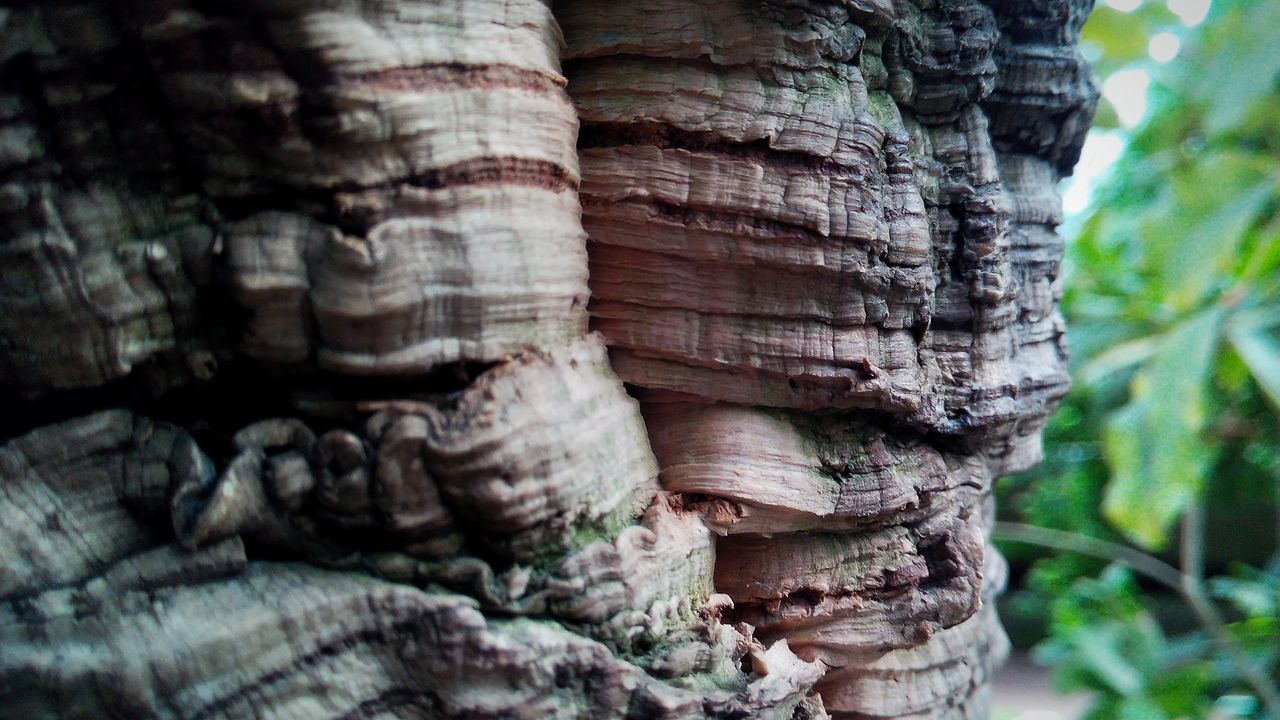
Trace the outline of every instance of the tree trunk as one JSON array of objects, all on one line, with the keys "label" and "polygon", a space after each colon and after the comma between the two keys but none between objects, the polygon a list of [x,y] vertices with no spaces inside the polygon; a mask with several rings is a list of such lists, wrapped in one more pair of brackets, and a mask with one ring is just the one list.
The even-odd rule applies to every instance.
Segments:
[{"label": "tree trunk", "polygon": [[993,478],[1038,462],[1040,428],[1066,387],[1056,183],[1074,164],[1096,97],[1075,43],[1091,0],[564,0],[551,7],[537,0],[58,0],[0,4],[0,377],[9,409],[1,451],[0,706],[16,717],[820,718],[985,717],[987,675],[1006,645],[989,601],[1003,583],[1004,563],[987,544]]}]

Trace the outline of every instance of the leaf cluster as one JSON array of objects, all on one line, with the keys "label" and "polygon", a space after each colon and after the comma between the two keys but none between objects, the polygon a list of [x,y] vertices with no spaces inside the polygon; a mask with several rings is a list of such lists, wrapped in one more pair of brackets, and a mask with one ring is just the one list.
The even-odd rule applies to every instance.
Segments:
[{"label": "leaf cluster", "polygon": [[[1101,73],[1142,65],[1152,71],[1151,112],[1127,139],[1126,147],[1068,245],[1063,306],[1068,323],[1075,387],[1046,432],[1046,460],[1040,470],[1004,481],[999,489],[1006,518],[1123,543],[1174,561],[1179,519],[1192,510],[1205,512],[1209,530],[1189,552],[1217,576],[1207,582],[1225,610],[1232,639],[1275,681],[1280,643],[1280,564],[1269,558],[1277,544],[1277,487],[1280,483],[1280,6],[1275,0],[1216,0],[1207,22],[1185,35],[1181,57],[1161,67],[1144,60],[1148,35],[1171,28],[1175,19],[1162,2],[1150,0],[1131,14],[1100,7],[1084,30]],[[1068,686],[1097,692],[1093,718],[1144,718],[1256,716],[1263,711],[1228,662],[1198,628],[1178,628],[1122,569],[1099,561],[1006,546],[1016,565],[1036,560],[1015,603],[1049,618],[1050,635],[1039,651]]]}]

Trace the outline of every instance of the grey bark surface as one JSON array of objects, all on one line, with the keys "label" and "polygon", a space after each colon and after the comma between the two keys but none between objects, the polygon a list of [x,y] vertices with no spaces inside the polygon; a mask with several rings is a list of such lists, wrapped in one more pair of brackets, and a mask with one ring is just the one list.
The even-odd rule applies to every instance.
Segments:
[{"label": "grey bark surface", "polygon": [[985,718],[987,677],[1007,646],[990,602],[1003,585],[1004,562],[988,544],[994,478],[1038,463],[1041,427],[1066,388],[1057,181],[1074,166],[1097,96],[1076,44],[1090,0],[558,0],[263,0],[59,0],[0,3],[0,395],[10,409],[0,426],[0,715],[19,717],[823,718]]}]

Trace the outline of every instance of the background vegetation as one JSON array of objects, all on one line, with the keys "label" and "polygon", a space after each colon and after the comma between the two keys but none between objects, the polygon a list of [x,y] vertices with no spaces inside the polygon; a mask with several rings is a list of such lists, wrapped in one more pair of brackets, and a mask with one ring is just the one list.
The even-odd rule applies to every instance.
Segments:
[{"label": "background vegetation", "polygon": [[[1089,718],[1272,717],[1280,720],[1280,519],[1280,145],[1280,0],[1216,0],[1211,4],[1174,0],[1107,0],[1086,25],[1086,39],[1106,95],[1086,157],[1086,176],[1118,155],[1069,226],[1064,307],[1068,319],[1075,387],[1047,431],[1045,464],[1033,473],[1004,480],[998,490],[1004,518],[997,535],[1014,568],[1014,585],[1003,606],[1015,641],[1034,643],[1037,660],[1051,665],[1062,690],[1087,690],[1096,696]],[[1083,204],[1079,185],[1068,193],[1068,206]]]}]

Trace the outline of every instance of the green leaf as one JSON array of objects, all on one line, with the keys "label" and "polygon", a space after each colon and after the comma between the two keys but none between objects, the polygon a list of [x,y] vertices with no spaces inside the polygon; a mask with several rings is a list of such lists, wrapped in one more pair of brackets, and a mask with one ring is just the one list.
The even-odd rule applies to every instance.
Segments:
[{"label": "green leaf", "polygon": [[1094,64],[1102,66],[1099,73],[1104,74],[1126,64],[1145,59],[1147,54],[1147,38],[1140,25],[1138,16],[1132,13],[1123,13],[1104,6],[1092,13],[1083,30],[1082,37],[1082,48],[1087,54],[1095,56]]},{"label": "green leaf", "polygon": [[1117,720],[1168,720],[1169,715],[1165,713],[1158,703],[1146,697],[1130,697],[1121,701],[1117,707],[1116,716]]},{"label": "green leaf", "polygon": [[1207,62],[1184,68],[1184,79],[1206,107],[1206,128],[1213,133],[1221,133],[1240,125],[1255,107],[1267,100],[1280,76],[1280,36],[1276,35],[1275,28],[1280,26],[1280,3],[1268,0],[1262,2],[1242,3],[1228,7],[1229,12],[1213,18],[1212,33],[1206,37]]},{"label": "green leaf", "polygon": [[1168,333],[1151,359],[1141,367],[1132,383],[1130,403],[1113,415],[1104,430],[1103,450],[1113,475],[1104,495],[1104,515],[1123,533],[1144,547],[1155,548],[1164,544],[1169,526],[1195,498],[1201,487],[1212,451],[1200,436],[1207,420],[1206,393],[1218,342],[1223,311],[1215,306],[1192,317]]},{"label": "green leaf", "polygon": [[[1161,707],[1169,716],[1182,718],[1197,717],[1207,717],[1215,695],[1213,666],[1211,662],[1201,659],[1179,667],[1176,662],[1171,660],[1169,666],[1154,680],[1150,695],[1157,699]],[[1206,646],[1202,645],[1193,658],[1205,652]]]},{"label": "green leaf", "polygon": [[1280,322],[1280,305],[1237,315],[1230,324],[1228,333],[1232,346],[1248,368],[1260,388],[1275,408],[1280,412],[1280,342],[1269,332],[1270,328]]},{"label": "green leaf", "polygon": [[1081,381],[1090,386],[1119,371],[1145,361],[1155,353],[1158,348],[1159,337],[1144,337],[1115,344],[1094,356],[1081,367],[1078,374]]},{"label": "green leaf", "polygon": [[1243,153],[1220,153],[1175,179],[1172,194],[1167,198],[1168,208],[1156,207],[1156,221],[1148,226],[1148,261],[1160,268],[1161,285],[1155,289],[1162,292],[1166,303],[1177,310],[1185,311],[1202,304],[1213,288],[1214,283],[1224,277],[1235,263],[1241,242],[1273,195],[1276,181],[1270,176],[1259,177],[1261,170],[1254,159]]},{"label": "green leaf", "polygon": [[1096,678],[1121,695],[1132,696],[1142,693],[1145,683],[1142,673],[1127,660],[1122,637],[1116,625],[1097,625],[1083,627],[1073,639],[1082,664],[1091,671]]},{"label": "green leaf", "polygon": [[1168,29],[1175,19],[1162,2],[1148,2],[1134,11],[1123,12],[1099,3],[1084,26],[1081,47],[1099,75],[1105,77],[1119,68],[1129,65],[1148,62],[1148,38],[1156,31]]},{"label": "green leaf", "polygon": [[1280,599],[1280,589],[1274,586],[1254,579],[1219,576],[1210,579],[1210,589],[1215,597],[1229,601],[1242,613],[1248,617],[1261,617],[1276,616]]},{"label": "green leaf", "polygon": [[1231,718],[1245,718],[1252,717],[1257,710],[1258,704],[1257,699],[1250,695],[1233,694],[1220,697],[1215,704],[1216,715]]}]

